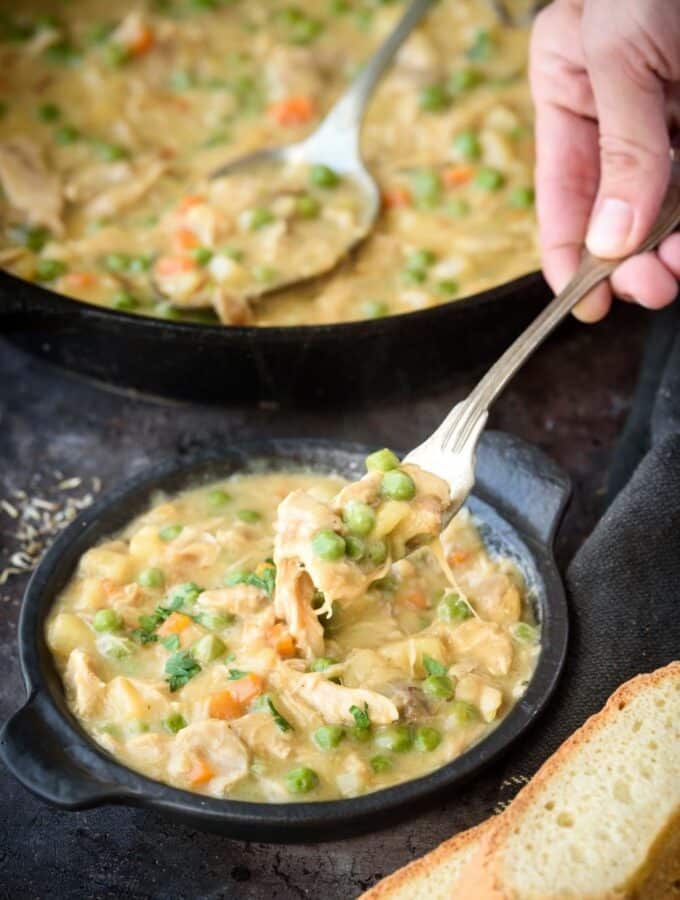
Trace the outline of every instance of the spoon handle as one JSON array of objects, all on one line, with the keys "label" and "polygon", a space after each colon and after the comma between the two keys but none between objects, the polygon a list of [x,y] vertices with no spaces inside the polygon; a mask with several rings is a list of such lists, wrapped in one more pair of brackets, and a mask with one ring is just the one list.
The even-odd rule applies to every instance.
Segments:
[{"label": "spoon handle", "polygon": [[[456,454],[472,449],[487,417],[489,407],[519,368],[573,308],[591,289],[610,275],[623,260],[597,258],[586,252],[576,273],[563,291],[559,293],[489,369],[463,403],[459,404],[449,416],[448,429],[445,422],[441,434],[442,449]],[[680,164],[673,163],[670,183],[659,214],[646,239],[630,256],[653,249],[665,237],[674,231],[680,222]]]},{"label": "spoon handle", "polygon": [[415,27],[437,0],[412,0],[405,13],[383,43],[367,62],[350,86],[335,104],[321,124],[319,131],[329,131],[347,138],[353,137],[358,147],[358,135],[363,113],[377,83],[391,62],[394,56]]}]

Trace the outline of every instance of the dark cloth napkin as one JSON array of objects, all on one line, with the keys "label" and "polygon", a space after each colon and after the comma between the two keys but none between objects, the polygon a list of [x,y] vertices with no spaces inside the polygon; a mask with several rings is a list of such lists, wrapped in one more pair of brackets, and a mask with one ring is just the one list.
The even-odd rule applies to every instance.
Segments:
[{"label": "dark cloth napkin", "polygon": [[570,606],[571,633],[566,667],[552,703],[531,734],[512,755],[510,768],[528,775],[578,726],[591,714],[597,711],[616,687],[638,673],[650,671],[680,657],[680,301],[654,317],[646,346],[633,407],[613,458],[608,485],[608,509],[567,569],[566,580]]}]

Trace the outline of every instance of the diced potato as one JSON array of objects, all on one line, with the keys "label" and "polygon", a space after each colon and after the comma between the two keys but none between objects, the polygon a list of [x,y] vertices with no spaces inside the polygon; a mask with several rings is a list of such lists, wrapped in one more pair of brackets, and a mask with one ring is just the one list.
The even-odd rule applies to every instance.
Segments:
[{"label": "diced potato", "polygon": [[83,556],[80,565],[80,571],[87,577],[107,578],[119,584],[124,584],[132,579],[132,562],[127,554],[103,546],[91,549]]},{"label": "diced potato", "polygon": [[123,720],[143,718],[146,711],[146,706],[142,696],[129,679],[121,676],[111,680],[106,689],[106,703],[112,719],[119,721]]},{"label": "diced potato", "polygon": [[464,701],[477,707],[480,711],[482,718],[486,723],[494,720],[503,701],[503,696],[500,690],[487,683],[477,675],[470,674],[463,677],[458,681],[455,694],[456,699]]},{"label": "diced potato", "polygon": [[79,582],[76,603],[77,608],[95,611],[109,605],[103,586],[99,578],[84,578]]},{"label": "diced potato", "polygon": [[386,501],[378,510],[376,516],[376,521],[372,535],[376,538],[381,538],[388,534],[409,514],[410,506],[407,501]]},{"label": "diced potato", "polygon": [[79,648],[88,651],[94,650],[94,636],[88,625],[77,615],[70,613],[60,613],[49,622],[47,632],[47,641],[51,650],[59,656],[68,657],[72,650]]},{"label": "diced potato", "polygon": [[446,656],[442,642],[435,636],[416,636],[404,640],[385,645],[379,651],[380,655],[401,671],[407,671],[419,678],[425,677],[427,673],[423,665],[423,656],[427,655],[445,664]]},{"label": "diced potato", "polygon": [[129,553],[131,558],[141,565],[148,568],[156,564],[162,556],[165,546],[158,533],[158,527],[154,525],[146,525],[141,528],[131,537],[129,545]]}]

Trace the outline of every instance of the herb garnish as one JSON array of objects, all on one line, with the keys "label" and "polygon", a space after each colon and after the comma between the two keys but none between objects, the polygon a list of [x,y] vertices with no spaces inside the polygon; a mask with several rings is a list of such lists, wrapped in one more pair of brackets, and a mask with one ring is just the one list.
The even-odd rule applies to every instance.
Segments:
[{"label": "herb garnish", "polygon": [[446,666],[427,654],[423,654],[423,665],[428,675],[442,676],[447,674]]},{"label": "herb garnish", "polygon": [[278,728],[283,732],[287,732],[293,730],[293,726],[282,715],[278,710],[269,696],[265,695],[264,701],[272,716]]},{"label": "herb garnish", "polygon": [[357,705],[352,705],[349,709],[350,714],[353,716],[356,729],[360,731],[367,731],[371,726],[367,703],[366,703],[363,711]]},{"label": "herb garnish", "polygon": [[189,650],[174,652],[166,662],[165,668],[166,678],[171,692],[175,691],[187,684],[187,682],[201,671],[201,667]]},{"label": "herb garnish", "polygon": [[227,577],[225,584],[228,586],[234,586],[240,584],[247,584],[265,592],[270,598],[274,594],[276,575],[276,568],[272,563],[262,568],[261,575],[258,575],[254,572],[247,572],[241,571],[233,573]]}]

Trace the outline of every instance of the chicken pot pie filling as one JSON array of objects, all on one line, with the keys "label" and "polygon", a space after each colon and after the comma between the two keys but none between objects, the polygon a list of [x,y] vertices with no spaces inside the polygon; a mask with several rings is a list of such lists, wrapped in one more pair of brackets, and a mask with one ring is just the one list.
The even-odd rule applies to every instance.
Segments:
[{"label": "chicken pot pie filling", "polygon": [[168,0],[111,4],[102,0],[72,0],[67,4],[28,0],[0,14],[0,265],[16,275],[72,297],[127,312],[226,324],[291,325],[337,322],[419,310],[499,284],[538,267],[533,211],[531,105],[525,76],[527,29],[502,27],[484,0],[447,0],[436,5],[402,48],[370,104],[362,134],[362,153],[382,192],[382,212],[371,238],[328,276],[251,303],[252,294],[331,264],[340,246],[351,243],[358,215],[356,187],[325,166],[209,182],[206,176],[215,168],[256,149],[295,142],[311,132],[404,11],[402,2],[285,0]]},{"label": "chicken pot pie filling", "polygon": [[443,482],[414,466],[401,466],[388,450],[370,456],[366,478],[352,485],[335,476],[297,472],[268,472],[240,475],[159,500],[114,538],[88,550],[49,615],[45,634],[65,687],[68,705],[89,735],[120,762],[156,780],[213,797],[272,802],[353,797],[421,776],[452,760],[491,731],[524,693],[539,654],[539,634],[520,573],[508,559],[490,556],[467,509],[458,513],[442,535],[444,566],[434,551],[449,495]]}]

